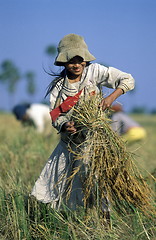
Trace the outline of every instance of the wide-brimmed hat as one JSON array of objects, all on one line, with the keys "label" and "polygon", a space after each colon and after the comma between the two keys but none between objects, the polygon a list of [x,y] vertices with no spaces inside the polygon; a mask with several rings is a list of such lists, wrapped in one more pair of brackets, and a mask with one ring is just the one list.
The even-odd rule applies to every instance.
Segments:
[{"label": "wide-brimmed hat", "polygon": [[58,50],[58,54],[55,60],[55,62],[54,64],[58,66],[62,66],[64,62],[65,63],[71,60],[73,57],[78,56],[82,57],[83,59],[83,61],[88,62],[95,60],[95,58],[89,51],[86,43],[85,42],[83,37],[79,35],[75,34],[68,34],[60,41],[57,50]]}]

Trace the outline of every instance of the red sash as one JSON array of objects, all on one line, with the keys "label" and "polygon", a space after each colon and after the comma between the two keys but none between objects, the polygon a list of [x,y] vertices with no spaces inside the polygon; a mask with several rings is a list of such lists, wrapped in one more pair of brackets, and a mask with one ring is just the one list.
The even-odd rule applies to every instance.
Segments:
[{"label": "red sash", "polygon": [[64,113],[68,111],[78,102],[80,95],[82,91],[83,90],[79,91],[76,95],[72,96],[68,96],[65,101],[56,108],[51,111],[50,113],[52,121],[55,122],[58,117],[59,117],[61,113]]}]

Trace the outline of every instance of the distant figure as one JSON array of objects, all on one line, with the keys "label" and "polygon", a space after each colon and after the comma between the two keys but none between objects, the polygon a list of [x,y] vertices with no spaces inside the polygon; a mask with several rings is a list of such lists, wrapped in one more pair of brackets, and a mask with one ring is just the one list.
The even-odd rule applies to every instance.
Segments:
[{"label": "distant figure", "polygon": [[13,109],[13,113],[16,117],[17,120],[21,121],[23,125],[29,125],[34,126],[39,133],[43,133],[48,122],[51,126],[51,120],[49,112],[49,108],[47,105],[43,104],[34,103],[32,104],[22,104],[16,105]]},{"label": "distant figure", "polygon": [[113,130],[123,137],[124,140],[130,143],[144,139],[146,136],[146,132],[144,128],[125,113],[124,113],[121,105],[119,104],[114,104],[111,108],[112,112],[112,116],[111,117],[112,121],[111,126]]}]

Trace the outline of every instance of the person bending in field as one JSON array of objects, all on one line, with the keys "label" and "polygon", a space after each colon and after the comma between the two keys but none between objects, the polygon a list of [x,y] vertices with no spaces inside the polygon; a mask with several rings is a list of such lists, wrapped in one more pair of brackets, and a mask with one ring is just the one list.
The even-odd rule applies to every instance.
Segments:
[{"label": "person bending in field", "polygon": [[49,106],[48,106],[44,104],[36,103],[32,103],[34,104],[19,104],[14,107],[12,111],[15,116],[17,120],[21,121],[21,123],[25,126],[31,126],[35,127],[37,132],[39,133],[43,133],[45,130],[47,125],[50,124]]},{"label": "person bending in field", "polygon": [[135,121],[129,116],[125,113],[124,113],[121,105],[119,104],[114,104],[111,108],[112,112],[112,116],[111,117],[112,121],[111,126],[113,130],[123,137],[123,139],[129,143],[131,143],[142,140],[146,138],[146,131],[139,123]]},{"label": "person bending in field", "polygon": [[[91,63],[95,58],[89,51],[83,37],[76,34],[68,34],[58,43],[58,54],[55,60],[55,65],[63,67],[63,69],[57,77],[50,84],[47,94],[50,94],[51,111],[50,113],[53,127],[57,129],[60,134],[60,141],[48,160],[43,169],[32,190],[31,195],[37,197],[35,198],[44,203],[50,203],[53,208],[59,209],[62,204],[66,204],[70,209],[76,209],[77,206],[84,206],[83,197],[83,177],[78,174],[75,175],[73,180],[71,192],[68,199],[67,196],[68,180],[73,170],[79,164],[78,160],[74,160],[76,148],[85,139],[81,138],[77,139],[77,128],[71,120],[74,105],[79,103],[79,99],[88,97],[89,95],[101,93],[102,86],[114,89],[114,91],[108,96],[102,99],[100,107],[103,111],[111,106],[114,101],[121,95],[134,88],[134,80],[132,76],[113,67],[108,67],[95,63]],[[70,152],[69,148],[74,150]]]}]

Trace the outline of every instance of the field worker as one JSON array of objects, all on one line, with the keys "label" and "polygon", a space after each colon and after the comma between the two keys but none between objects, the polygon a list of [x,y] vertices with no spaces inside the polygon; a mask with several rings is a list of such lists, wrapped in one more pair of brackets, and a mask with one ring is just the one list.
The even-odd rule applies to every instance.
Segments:
[{"label": "field worker", "polygon": [[50,125],[51,124],[50,121],[51,121],[49,111],[49,106],[48,106],[44,104],[36,103],[32,103],[34,104],[20,104],[16,105],[13,109],[13,113],[16,117],[17,120],[21,121],[23,125],[33,125],[36,129],[38,133],[43,133],[45,129],[48,124]]},{"label": "field worker", "polygon": [[112,121],[111,126],[113,130],[123,137],[123,139],[129,143],[145,139],[146,135],[146,131],[140,124],[135,121],[125,113],[124,113],[121,105],[119,104],[115,104],[111,107],[112,111],[112,118],[111,116]]},{"label": "field worker", "polygon": [[[68,34],[59,43],[57,48],[58,52],[54,64],[57,66],[62,66],[63,68],[59,75],[51,83],[47,92],[50,96],[51,110],[50,114],[51,116],[53,126],[57,129],[61,136],[60,141],[48,160],[34,186],[31,194],[37,198],[40,201],[44,203],[50,203],[53,208],[60,209],[62,202],[71,209],[76,209],[77,206],[84,206],[83,197],[83,179],[82,175],[78,174],[75,175],[73,180],[71,192],[68,199],[67,196],[68,180],[72,172],[79,164],[78,160],[74,160],[74,153],[78,145],[84,141],[84,139],[77,138],[77,131],[76,127],[71,119],[74,105],[79,103],[79,99],[82,97],[87,99],[89,95],[96,94],[100,94],[102,86],[115,89],[109,96],[103,98],[100,106],[102,110],[110,107],[114,101],[121,95],[134,88],[134,80],[132,76],[113,67],[108,67],[95,63],[90,62],[96,59],[89,51],[83,37],[75,34]],[[73,149],[72,153],[69,149]]]}]

